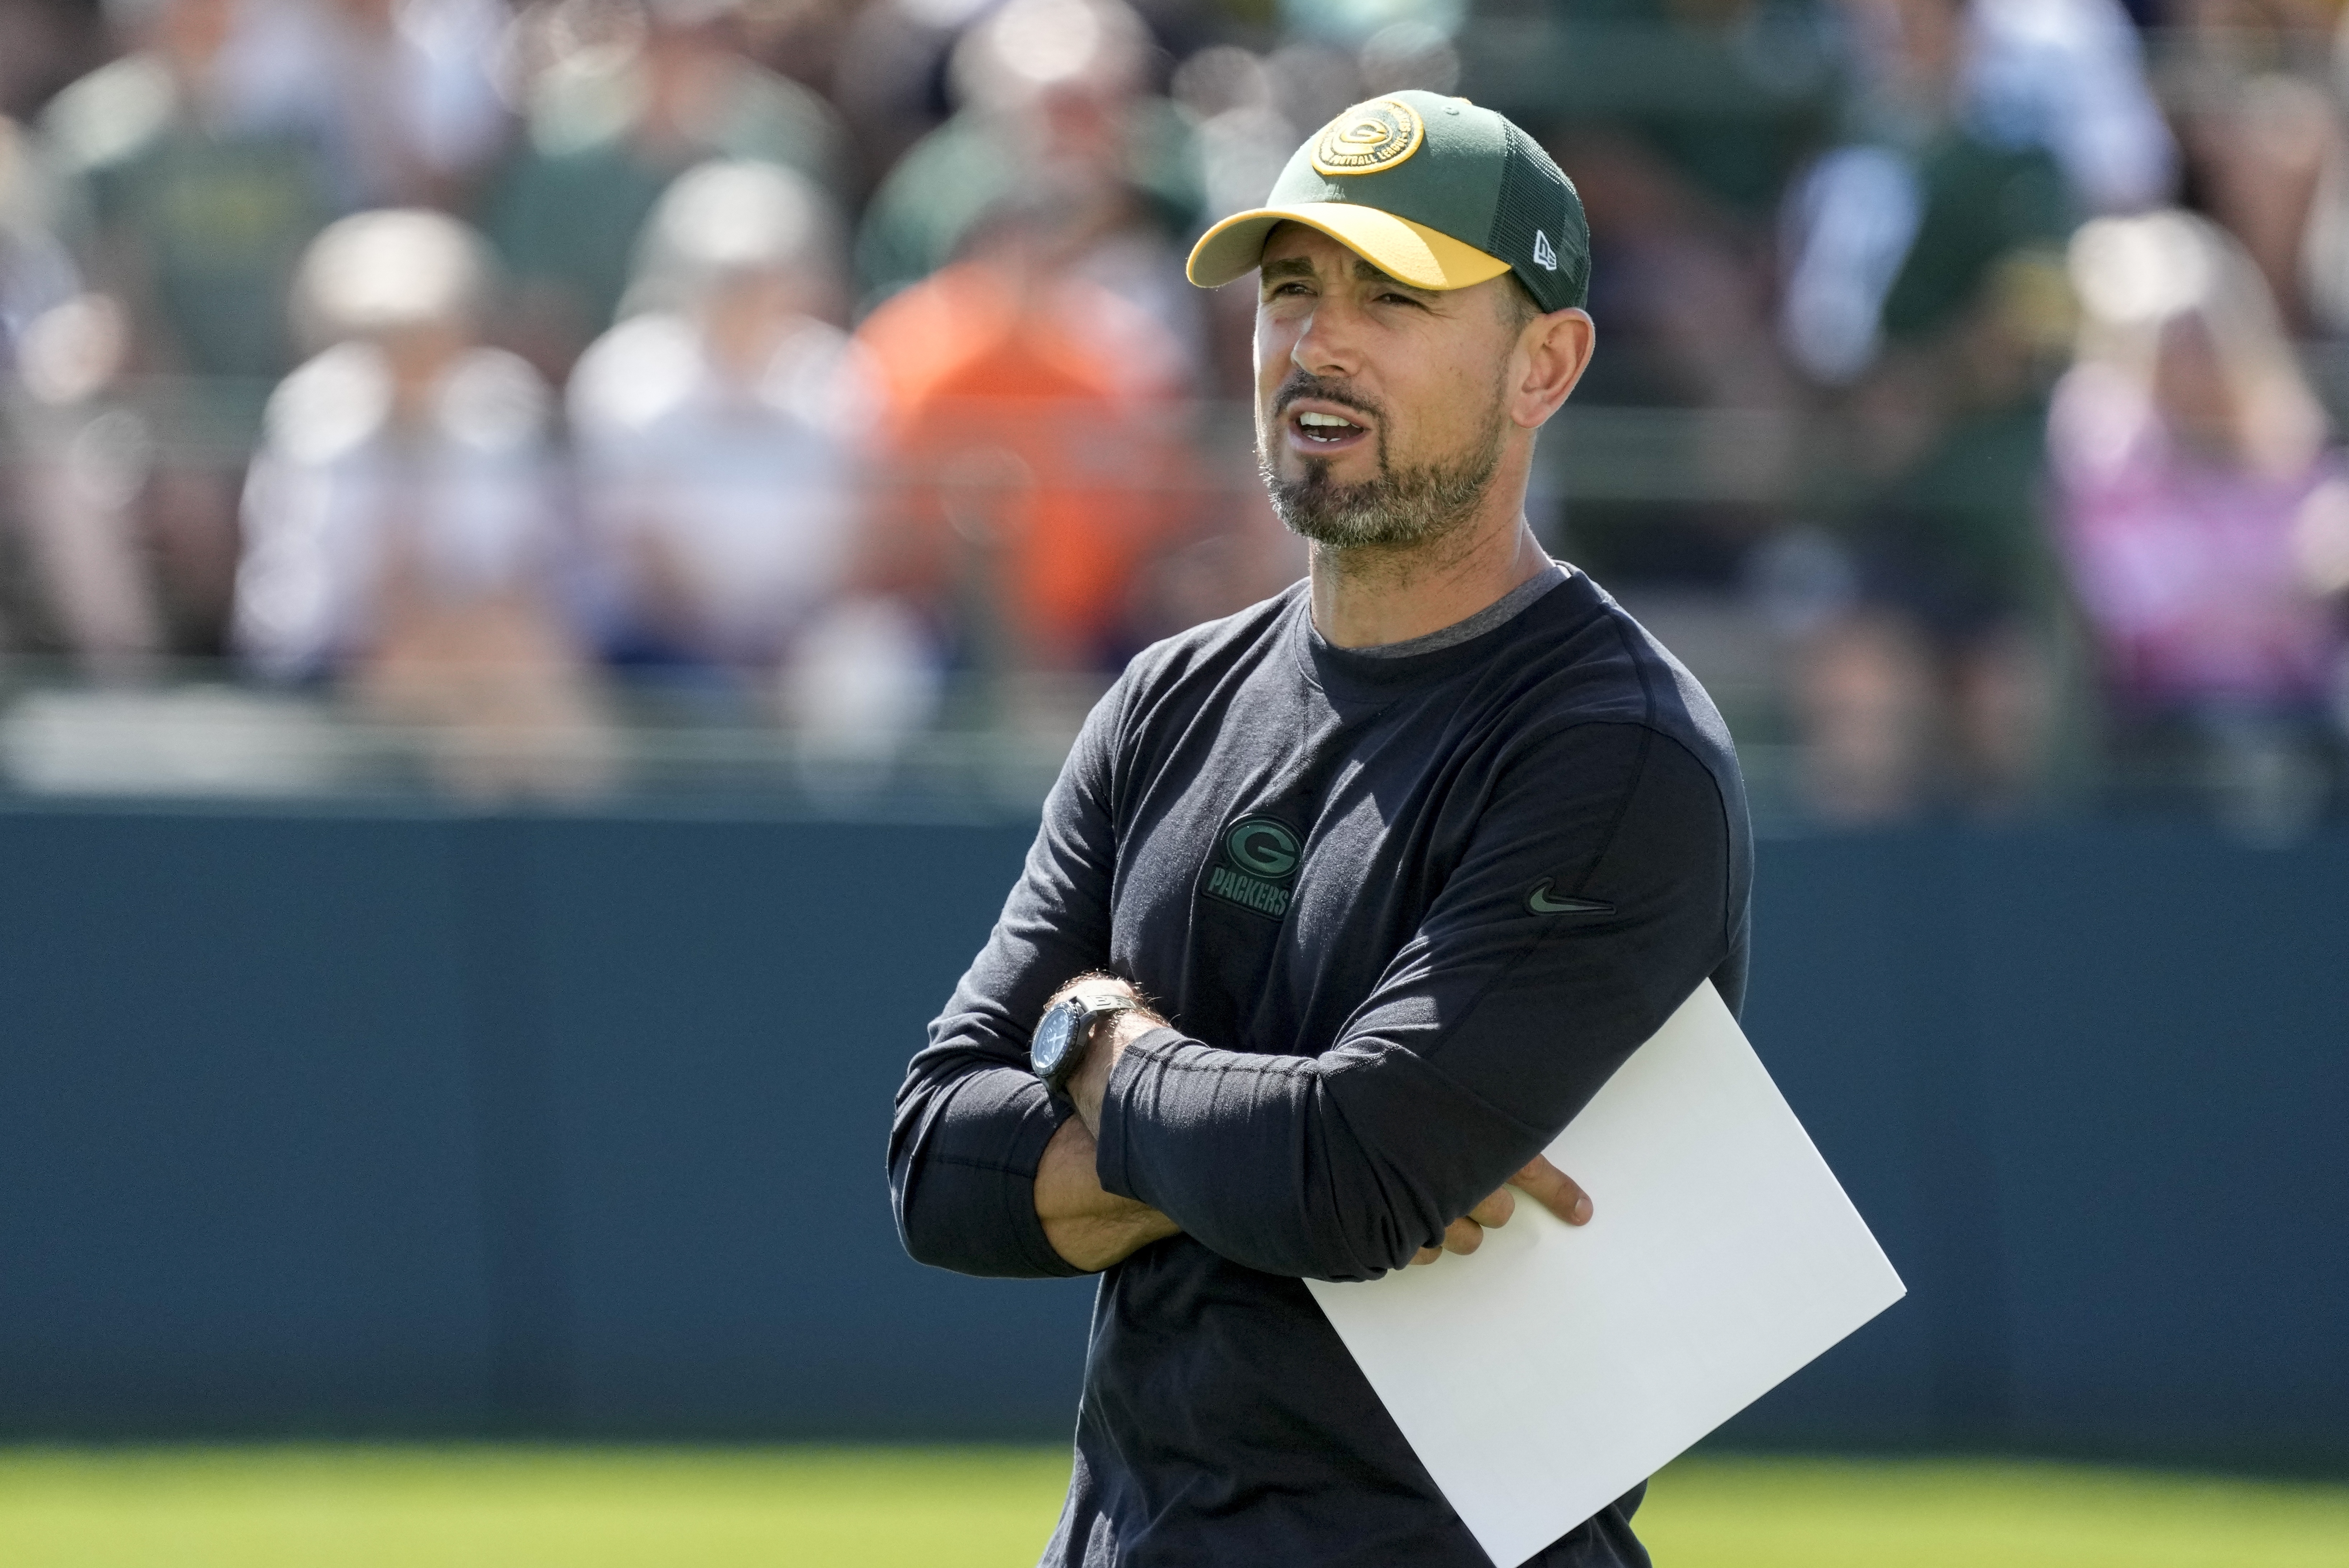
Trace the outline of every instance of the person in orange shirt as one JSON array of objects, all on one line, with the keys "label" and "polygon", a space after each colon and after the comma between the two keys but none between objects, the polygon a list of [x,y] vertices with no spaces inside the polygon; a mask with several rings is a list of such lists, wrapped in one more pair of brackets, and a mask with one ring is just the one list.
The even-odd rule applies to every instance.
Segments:
[{"label": "person in orange shirt", "polygon": [[961,663],[983,672],[1100,670],[1121,660],[1138,568],[1187,520],[1183,352],[1173,335],[1135,305],[1068,270],[1061,260],[1101,232],[1077,210],[1030,202],[1007,207],[980,227],[958,261],[888,300],[857,334],[885,385],[883,446],[889,475],[876,506],[866,566],[874,585],[929,607]]}]

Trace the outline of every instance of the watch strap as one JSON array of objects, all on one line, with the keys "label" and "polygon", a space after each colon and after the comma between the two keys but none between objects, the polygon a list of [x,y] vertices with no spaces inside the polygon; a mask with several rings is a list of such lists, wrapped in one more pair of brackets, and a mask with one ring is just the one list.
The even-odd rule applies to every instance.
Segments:
[{"label": "watch strap", "polygon": [[1075,992],[1058,1006],[1064,1007],[1074,1002],[1083,1012],[1074,1026],[1074,1034],[1050,1073],[1039,1075],[1054,1093],[1064,1092],[1066,1084],[1078,1072],[1092,1045],[1094,1032],[1102,1019],[1141,1008],[1141,1001],[1128,994]]}]

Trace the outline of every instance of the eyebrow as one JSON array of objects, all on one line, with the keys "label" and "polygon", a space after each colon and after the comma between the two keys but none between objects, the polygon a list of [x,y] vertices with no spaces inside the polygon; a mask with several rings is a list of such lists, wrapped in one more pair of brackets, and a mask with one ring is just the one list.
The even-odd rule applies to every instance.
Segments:
[{"label": "eyebrow", "polygon": [[1366,259],[1358,256],[1353,268],[1355,279],[1360,282],[1386,285],[1416,296],[1427,296],[1433,292],[1395,278]]},{"label": "eyebrow", "polygon": [[[1393,277],[1368,260],[1358,256],[1354,261],[1353,275],[1357,282],[1383,284],[1419,296],[1428,296],[1433,292]],[[1318,272],[1310,260],[1300,256],[1282,258],[1261,264],[1261,276],[1266,281],[1292,277],[1312,278]]]}]

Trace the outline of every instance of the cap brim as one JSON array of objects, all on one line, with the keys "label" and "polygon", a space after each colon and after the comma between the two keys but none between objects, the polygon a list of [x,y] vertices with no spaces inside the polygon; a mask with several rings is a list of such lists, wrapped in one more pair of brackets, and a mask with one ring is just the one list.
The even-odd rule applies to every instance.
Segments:
[{"label": "cap brim", "polygon": [[1223,220],[1203,234],[1191,254],[1185,269],[1190,281],[1202,287],[1217,287],[1257,268],[1266,237],[1281,223],[1296,223],[1316,230],[1352,250],[1393,278],[1420,288],[1441,291],[1470,286],[1508,272],[1510,265],[1453,237],[1374,207],[1352,202],[1306,202],[1246,212]]}]

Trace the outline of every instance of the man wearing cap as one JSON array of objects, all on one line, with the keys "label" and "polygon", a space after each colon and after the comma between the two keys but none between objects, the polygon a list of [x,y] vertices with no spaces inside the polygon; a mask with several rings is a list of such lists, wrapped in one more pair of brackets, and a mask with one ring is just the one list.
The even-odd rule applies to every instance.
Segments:
[{"label": "man wearing cap", "polygon": [[[1459,99],[1407,91],[1350,108],[1297,151],[1263,209],[1219,223],[1192,254],[1191,278],[1207,287],[1257,274],[1257,426],[1264,477],[1283,521],[1311,543],[1310,577],[1266,603],[1145,649],[1089,718],[1046,806],[1043,826],[998,925],[915,1058],[898,1098],[889,1160],[900,1233],[916,1259],[977,1275],[1101,1273],[1071,1490],[1047,1564],[1485,1563],[1312,1301],[1304,1279],[1359,1280],[1473,1247],[1522,1191],[1578,1223],[1591,1203],[1538,1153],[1694,987],[1711,978],[1734,1008],[1743,997],[1751,853],[1741,781],[1723,723],[1696,682],[1588,578],[1542,552],[1522,512],[1535,438],[1588,362],[1588,235],[1572,184],[1516,125]],[[1646,1563],[1630,1523],[1635,1491],[1535,1556],[1545,1566]],[[1492,1376],[1510,1376],[1509,1347],[1492,1346]]]}]

